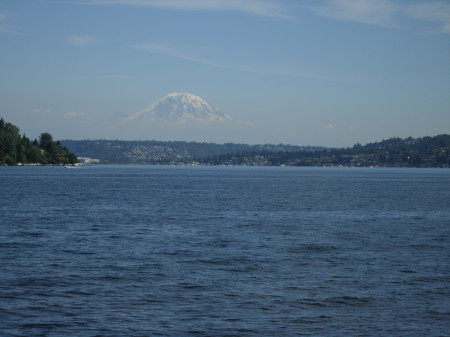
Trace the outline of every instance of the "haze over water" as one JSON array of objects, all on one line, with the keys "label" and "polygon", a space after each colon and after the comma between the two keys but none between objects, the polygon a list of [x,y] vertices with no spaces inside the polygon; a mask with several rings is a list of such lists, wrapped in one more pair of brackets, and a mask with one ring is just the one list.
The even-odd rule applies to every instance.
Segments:
[{"label": "haze over water", "polygon": [[1,167],[0,225],[0,298],[1,334],[5,336],[320,336],[446,336],[450,330],[450,240],[450,172],[442,169],[381,169],[122,166],[99,165],[74,169],[55,167]]}]

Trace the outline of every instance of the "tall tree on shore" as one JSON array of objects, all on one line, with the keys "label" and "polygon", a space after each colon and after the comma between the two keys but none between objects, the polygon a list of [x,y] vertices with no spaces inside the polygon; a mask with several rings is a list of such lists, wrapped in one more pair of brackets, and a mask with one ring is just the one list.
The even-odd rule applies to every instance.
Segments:
[{"label": "tall tree on shore", "polygon": [[78,158],[67,150],[67,148],[63,147],[59,141],[55,142],[49,133],[42,133],[38,143],[37,139],[32,142],[24,135],[20,136],[20,129],[16,126],[10,123],[5,122],[3,118],[0,118],[0,165],[15,165],[19,163],[25,164],[29,163],[52,164],[73,164],[78,162]]}]

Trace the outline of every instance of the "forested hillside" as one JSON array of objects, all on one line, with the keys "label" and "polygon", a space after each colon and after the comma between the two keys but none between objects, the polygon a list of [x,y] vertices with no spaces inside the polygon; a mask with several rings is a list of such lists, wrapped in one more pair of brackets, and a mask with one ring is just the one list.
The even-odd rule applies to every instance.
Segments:
[{"label": "forested hillside", "polygon": [[188,142],[97,140],[62,140],[63,145],[79,156],[99,159],[105,163],[179,164],[228,165],[303,166],[344,166],[367,167],[371,166],[392,167],[450,167],[450,135],[445,134],[432,137],[414,138],[394,138],[364,145],[357,144],[352,147],[335,149],[309,146],[275,145],[220,144]]},{"label": "forested hillside", "polygon": [[271,153],[278,152],[318,151],[325,149],[320,147],[308,147],[278,144],[280,145],[252,145],[231,143],[223,144],[191,142],[177,141],[156,141],[152,140],[146,141],[101,140],[62,140],[62,144],[81,157],[86,157],[98,159],[105,163],[132,163],[155,164],[188,164],[201,161],[204,162],[213,157],[228,154],[234,154],[246,152],[257,152],[266,151]]},{"label": "forested hillside", "polygon": [[350,148],[338,149],[328,149],[324,151],[305,152],[284,152],[270,153],[266,151],[247,152],[235,154],[229,154],[221,155],[210,158],[202,163],[204,164],[225,165],[272,165],[301,166],[343,166],[366,167],[372,166],[389,167],[450,167],[450,135],[439,135],[434,137],[412,138],[411,137],[404,139],[394,138],[364,145],[357,144]]},{"label": "forested hillside", "polygon": [[1,117],[0,122],[0,165],[40,164],[45,165],[58,165],[73,164],[78,162],[77,157],[68,151],[65,147],[61,145],[60,141],[53,141],[52,136],[48,133],[42,133],[39,138],[32,141],[25,136],[20,136],[20,129],[15,125],[5,122]]}]

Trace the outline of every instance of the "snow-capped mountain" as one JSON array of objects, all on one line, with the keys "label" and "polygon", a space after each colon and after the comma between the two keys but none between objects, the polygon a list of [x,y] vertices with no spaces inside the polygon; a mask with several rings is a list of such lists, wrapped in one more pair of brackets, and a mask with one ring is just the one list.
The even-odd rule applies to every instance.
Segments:
[{"label": "snow-capped mountain", "polygon": [[183,92],[184,93],[174,92],[163,97],[154,103],[139,111],[130,115],[122,120],[123,123],[137,122],[141,124],[146,124],[147,122],[156,121],[164,122],[185,123],[190,121],[207,123],[212,122],[216,122],[229,121],[234,120],[230,116],[220,111],[219,109],[212,106],[210,104],[200,97],[192,94]]}]

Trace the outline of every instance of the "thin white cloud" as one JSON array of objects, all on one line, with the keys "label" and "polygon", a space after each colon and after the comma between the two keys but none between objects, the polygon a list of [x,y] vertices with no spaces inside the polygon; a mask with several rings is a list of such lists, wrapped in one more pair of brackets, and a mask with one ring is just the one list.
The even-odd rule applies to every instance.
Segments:
[{"label": "thin white cloud", "polygon": [[88,119],[86,120],[92,119],[86,113],[82,112],[68,111],[70,112],[66,112],[65,115],[67,118],[76,119]]},{"label": "thin white cloud", "polygon": [[415,2],[405,2],[390,0],[324,0],[323,5],[313,6],[309,8],[319,16],[344,21],[356,22],[384,27],[396,27],[400,26],[400,18],[402,17],[415,20],[431,22],[437,24],[441,27],[433,32],[440,33],[450,34],[450,3],[441,1]]},{"label": "thin white cloud", "polygon": [[385,27],[403,27],[401,17],[415,20],[433,22],[441,27],[433,32],[440,33],[450,33],[450,4],[446,1],[420,1],[380,0],[321,0],[311,1],[312,5],[307,6],[284,0],[77,0],[81,3],[97,5],[117,5],[156,8],[172,10],[201,11],[236,11],[245,12],[264,17],[273,17],[296,21],[297,10],[307,8],[317,15],[323,17],[337,20],[354,22]]},{"label": "thin white cloud", "polygon": [[50,109],[33,109],[32,112],[36,114],[49,114],[53,111]]},{"label": "thin white cloud", "polygon": [[92,44],[98,41],[97,37],[93,36],[86,36],[72,35],[74,36],[69,36],[68,39],[67,39],[70,44],[77,47],[84,47]]},{"label": "thin white cloud", "polygon": [[[170,56],[192,62],[219,68],[236,71],[240,71],[265,75],[286,77],[308,79],[331,80],[333,81],[337,79],[315,74],[310,71],[306,72],[302,72],[296,69],[291,68],[285,65],[269,64],[259,65],[255,64],[247,65],[234,65],[222,63],[199,57],[193,55],[188,52],[164,46],[164,45],[148,43],[143,43],[132,46],[133,47],[150,53]],[[339,81],[347,81],[349,80],[340,78]],[[349,79],[353,82],[355,80]]]},{"label": "thin white cloud", "polygon": [[12,30],[6,26],[5,22],[10,16],[9,14],[2,12],[0,12],[0,35],[18,35],[19,33],[13,30]]},{"label": "thin white cloud", "polygon": [[87,0],[87,3],[102,5],[122,5],[159,8],[177,10],[206,11],[236,11],[247,12],[256,15],[266,17],[275,17],[285,19],[292,19],[291,15],[289,15],[290,10],[286,5],[279,1],[269,0],[186,0]]},{"label": "thin white cloud", "polygon": [[143,50],[151,53],[171,56],[177,58],[182,59],[193,62],[222,68],[230,68],[228,66],[208,60],[204,59],[198,58],[180,50],[175,49],[164,46],[159,44],[146,43],[142,43],[134,46],[135,48]]},{"label": "thin white cloud", "polygon": [[414,19],[424,21],[435,22],[441,25],[440,29],[435,32],[440,33],[450,34],[450,3],[446,2],[428,2],[419,4],[411,5],[404,9],[405,14]]},{"label": "thin white cloud", "polygon": [[109,79],[113,80],[118,79],[128,79],[132,77],[127,75],[108,74],[91,74],[89,75],[85,75],[77,76],[77,78],[86,79],[100,80],[105,79]]},{"label": "thin white cloud", "polygon": [[312,7],[313,10],[317,15],[338,20],[349,21],[388,27],[394,24],[393,17],[398,8],[396,4],[389,0],[327,0],[323,6],[318,6]]}]

